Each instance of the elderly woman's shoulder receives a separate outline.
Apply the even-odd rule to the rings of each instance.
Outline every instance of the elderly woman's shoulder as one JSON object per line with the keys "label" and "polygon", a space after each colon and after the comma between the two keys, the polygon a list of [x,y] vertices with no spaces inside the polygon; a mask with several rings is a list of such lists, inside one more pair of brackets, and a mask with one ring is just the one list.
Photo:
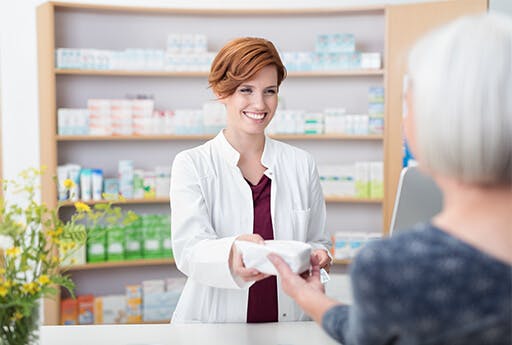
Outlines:
{"label": "elderly woman's shoulder", "polygon": [[385,266],[394,267],[409,264],[413,261],[429,260],[437,249],[439,244],[444,236],[440,231],[428,223],[420,223],[415,226],[400,233],[394,236],[369,242],[362,248],[354,260],[353,266],[360,268],[373,266],[379,269]]}

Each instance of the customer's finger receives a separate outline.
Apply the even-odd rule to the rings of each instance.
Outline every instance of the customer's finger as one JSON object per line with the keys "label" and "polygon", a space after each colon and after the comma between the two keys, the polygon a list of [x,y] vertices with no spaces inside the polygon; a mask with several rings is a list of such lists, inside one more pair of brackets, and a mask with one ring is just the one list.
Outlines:
{"label": "customer's finger", "polygon": [[269,253],[267,257],[272,263],[276,268],[276,269],[280,275],[285,276],[289,275],[293,273],[291,269],[288,265],[279,255],[273,253]]}

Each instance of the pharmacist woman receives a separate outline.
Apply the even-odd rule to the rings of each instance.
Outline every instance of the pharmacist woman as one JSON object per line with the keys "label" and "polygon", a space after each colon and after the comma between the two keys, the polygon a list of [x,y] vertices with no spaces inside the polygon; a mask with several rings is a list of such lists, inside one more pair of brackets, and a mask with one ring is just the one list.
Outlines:
{"label": "pharmacist woman", "polygon": [[246,322],[250,323],[307,320],[306,316],[299,306],[279,288],[275,276],[268,276],[253,269],[246,269],[233,243],[237,240],[261,243],[265,240],[295,240],[309,243],[312,247],[312,262],[328,269],[331,259],[328,254],[329,236],[325,228],[325,204],[315,163],[311,155],[302,150],[269,138],[264,132],[274,115],[277,107],[279,87],[287,73],[275,47],[270,41],[259,38],[238,38],[227,43],[219,52],[212,64],[209,79],[209,85],[220,102],[226,106],[227,126],[213,139],[198,147],[178,153],[172,165],[170,196],[171,201],[172,243],[176,265],[188,278],[172,319],[172,323],[205,322]]}

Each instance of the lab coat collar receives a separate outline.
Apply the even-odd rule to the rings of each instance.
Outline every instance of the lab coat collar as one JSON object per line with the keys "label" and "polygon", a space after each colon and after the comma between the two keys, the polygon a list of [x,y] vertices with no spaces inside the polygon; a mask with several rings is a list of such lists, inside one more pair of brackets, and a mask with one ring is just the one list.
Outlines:
{"label": "lab coat collar", "polygon": [[[222,153],[222,156],[229,166],[236,167],[240,158],[240,154],[227,140],[224,135],[223,130],[221,130],[219,134],[214,139],[215,144],[219,147]],[[272,178],[272,174],[275,157],[276,153],[274,147],[273,139],[272,139],[265,135],[265,143],[263,152],[261,162],[263,166],[268,167],[264,174],[268,176],[266,177]]]}

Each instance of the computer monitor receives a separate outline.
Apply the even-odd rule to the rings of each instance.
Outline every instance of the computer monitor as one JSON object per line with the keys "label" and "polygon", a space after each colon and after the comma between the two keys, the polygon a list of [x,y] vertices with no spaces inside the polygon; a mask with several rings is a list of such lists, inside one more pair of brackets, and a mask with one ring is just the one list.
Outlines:
{"label": "computer monitor", "polygon": [[410,167],[402,169],[400,177],[390,228],[390,235],[395,235],[401,232],[412,228],[416,223],[427,221],[442,210],[443,200],[442,192],[434,181],[429,177],[420,172],[417,167]]}

